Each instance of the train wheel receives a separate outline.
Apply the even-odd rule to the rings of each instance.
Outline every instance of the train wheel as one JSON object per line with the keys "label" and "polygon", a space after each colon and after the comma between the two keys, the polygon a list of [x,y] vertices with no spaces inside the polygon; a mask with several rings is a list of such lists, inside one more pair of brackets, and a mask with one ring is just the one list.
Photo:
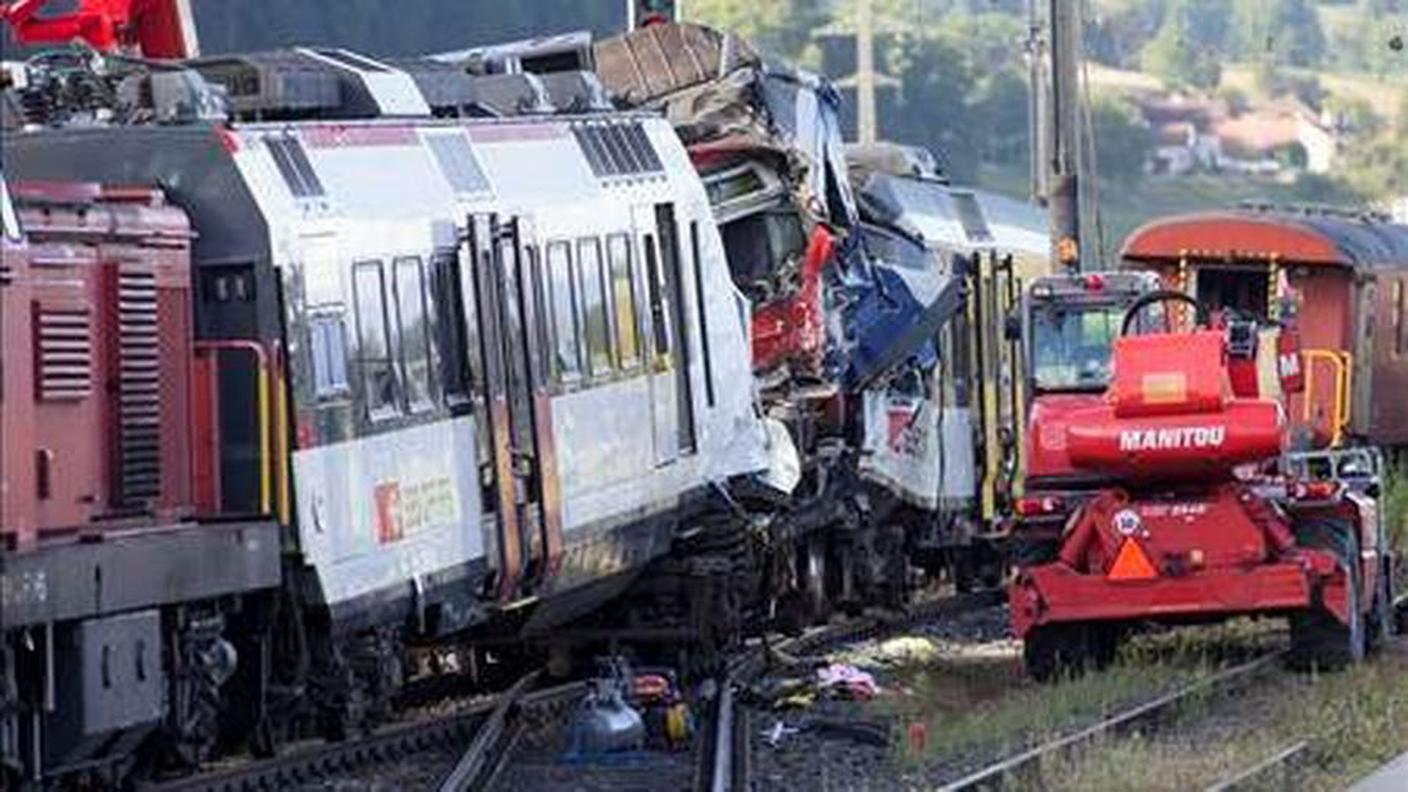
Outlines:
{"label": "train wheel", "polygon": [[1367,650],[1371,652],[1377,650],[1393,635],[1393,602],[1391,574],[1388,564],[1381,564],[1375,587],[1374,598],[1370,610],[1367,625]]}
{"label": "train wheel", "polygon": [[1297,544],[1303,547],[1333,551],[1347,571],[1349,624],[1342,623],[1329,611],[1317,605],[1302,613],[1293,614],[1290,618],[1291,664],[1298,669],[1339,669],[1362,660],[1365,654],[1367,630],[1360,600],[1361,572],[1357,539],[1353,528],[1347,521],[1335,519],[1315,519],[1296,526]]}
{"label": "train wheel", "polygon": [[1092,666],[1098,670],[1104,670],[1113,663],[1117,655],[1119,646],[1124,633],[1124,628],[1120,624],[1097,623],[1087,624],[1085,639],[1087,647],[1087,655]]}
{"label": "train wheel", "polygon": [[799,555],[801,584],[806,619],[810,622],[824,621],[829,612],[828,581],[828,561],[826,541],[823,537],[812,537],[806,541],[803,550]]}
{"label": "train wheel", "polygon": [[1014,541],[1013,546],[1013,561],[1018,567],[1023,568],[1038,566],[1054,562],[1057,558],[1059,553],[1059,541],[1054,539],[1043,539],[1021,538]]}
{"label": "train wheel", "polygon": [[1037,681],[1043,683],[1057,681],[1064,677],[1078,674],[1085,669],[1087,648],[1083,625],[1073,624],[1051,624],[1035,627],[1025,636],[1023,649],[1025,664],[1029,674]]}
{"label": "train wheel", "polygon": [[1123,625],[1100,623],[1071,623],[1040,626],[1029,632],[1024,642],[1024,658],[1028,671],[1035,680],[1045,683],[1079,675],[1089,670],[1103,670],[1114,662],[1123,632]]}

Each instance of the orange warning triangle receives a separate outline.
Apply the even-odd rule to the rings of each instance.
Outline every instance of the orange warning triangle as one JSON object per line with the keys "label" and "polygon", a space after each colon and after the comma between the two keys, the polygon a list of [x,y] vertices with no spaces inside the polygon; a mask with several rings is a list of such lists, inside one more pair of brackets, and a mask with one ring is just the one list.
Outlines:
{"label": "orange warning triangle", "polygon": [[1158,577],[1158,571],[1138,542],[1131,537],[1126,537],[1114,561],[1107,574],[1107,579],[1114,580],[1133,580],[1150,579]]}

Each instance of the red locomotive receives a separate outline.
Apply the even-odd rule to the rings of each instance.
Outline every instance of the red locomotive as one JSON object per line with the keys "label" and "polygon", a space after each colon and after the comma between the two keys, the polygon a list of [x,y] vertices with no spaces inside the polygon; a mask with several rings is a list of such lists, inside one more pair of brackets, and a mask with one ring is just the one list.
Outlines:
{"label": "red locomotive", "polygon": [[[193,236],[186,214],[151,189],[105,189],[88,183],[28,184],[13,197],[0,195],[5,215],[0,297],[0,343],[5,353],[0,411],[0,596],[5,634],[22,636],[23,643],[0,642],[0,757],[42,750],[28,735],[42,733],[65,754],[43,756],[44,762],[93,762],[109,751],[113,734],[143,734],[159,719],[172,692],[184,703],[171,709],[178,732],[199,741],[213,723],[215,691],[233,670],[234,647],[220,635],[242,596],[281,582],[279,526],[271,519],[221,513],[198,503],[200,472],[209,468],[213,402],[196,380],[207,343],[193,340],[190,248]],[[39,690],[23,684],[38,663],[53,667],[52,685]]]}
{"label": "red locomotive", "polygon": [[[1369,218],[1250,210],[1160,220],[1135,232],[1123,254],[1130,268],[1152,270],[1166,289],[1135,300],[1093,383],[1099,396],[1074,392],[1036,397],[1028,463],[1080,490],[1078,496],[1053,500],[1064,523],[1055,542],[1027,539],[1029,551],[1009,593],[1015,632],[1025,640],[1029,669],[1048,679],[1064,668],[1109,662],[1122,632],[1137,622],[1198,622],[1242,614],[1290,616],[1294,659],[1303,665],[1335,666],[1358,659],[1391,629],[1393,559],[1378,505],[1385,455],[1401,455],[1408,436],[1403,404],[1383,396],[1408,389],[1408,229]],[[1132,335],[1155,302],[1163,303],[1164,333]],[[1191,334],[1174,333],[1171,326],[1196,314],[1202,327]]]}

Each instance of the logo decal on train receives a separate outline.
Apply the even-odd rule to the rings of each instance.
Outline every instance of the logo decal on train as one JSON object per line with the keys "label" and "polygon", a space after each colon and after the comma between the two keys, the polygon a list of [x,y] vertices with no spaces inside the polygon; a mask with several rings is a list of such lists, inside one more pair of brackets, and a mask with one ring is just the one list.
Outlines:
{"label": "logo decal on train", "polygon": [[922,457],[927,448],[929,437],[919,419],[924,408],[923,402],[906,400],[891,400],[887,408],[888,430],[887,435],[888,445],[891,451],[898,454],[916,457]]}
{"label": "logo decal on train", "polygon": [[459,505],[452,481],[448,478],[442,477],[414,483],[394,481],[380,483],[372,489],[376,518],[375,533],[379,545],[395,542],[426,528],[456,521],[459,516]]}

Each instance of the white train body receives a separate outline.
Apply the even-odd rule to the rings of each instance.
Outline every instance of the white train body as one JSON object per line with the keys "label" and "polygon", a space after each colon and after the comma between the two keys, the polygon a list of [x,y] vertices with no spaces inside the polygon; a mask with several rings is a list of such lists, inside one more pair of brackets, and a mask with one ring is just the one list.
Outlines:
{"label": "white train body", "polygon": [[[764,438],[753,407],[746,334],[747,305],[733,287],[704,192],[672,130],[660,119],[640,116],[621,119],[416,122],[375,121],[239,127],[234,158],[266,220],[274,265],[281,274],[297,441],[292,460],[299,542],[333,610],[404,591],[421,592],[456,568],[494,577],[496,594],[506,601],[570,588],[631,569],[668,548],[682,504],[719,482],[763,467]],[[597,174],[585,146],[602,139],[632,147],[632,172]],[[506,521],[498,503],[512,501],[518,514]],[[506,420],[506,437],[495,437],[495,423]]]}

